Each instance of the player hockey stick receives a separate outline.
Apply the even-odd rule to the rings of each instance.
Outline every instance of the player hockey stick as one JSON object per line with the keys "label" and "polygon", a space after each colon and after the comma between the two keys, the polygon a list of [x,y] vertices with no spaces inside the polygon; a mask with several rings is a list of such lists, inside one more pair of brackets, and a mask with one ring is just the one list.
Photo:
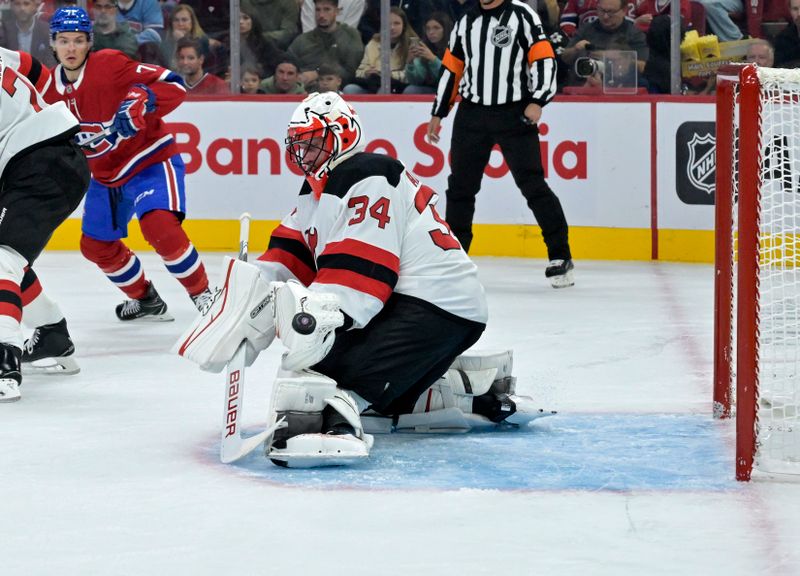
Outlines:
{"label": "player hockey stick", "polygon": [[[241,435],[239,420],[242,411],[244,390],[245,376],[246,343],[242,341],[226,368],[226,379],[224,401],[224,419],[221,437],[220,456],[221,461],[226,464],[239,460],[257,448],[276,430],[286,425],[282,419],[267,429],[253,436],[245,438]],[[251,217],[249,213],[243,213],[240,217],[240,235],[238,259],[247,262],[248,252],[249,226]]]}

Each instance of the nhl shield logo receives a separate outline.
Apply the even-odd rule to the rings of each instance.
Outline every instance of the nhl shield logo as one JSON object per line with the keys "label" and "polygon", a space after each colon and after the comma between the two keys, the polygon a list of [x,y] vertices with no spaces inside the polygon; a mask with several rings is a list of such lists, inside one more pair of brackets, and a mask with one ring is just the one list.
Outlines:
{"label": "nhl shield logo", "polygon": [[502,25],[497,25],[492,32],[490,40],[493,45],[499,48],[503,48],[509,46],[513,39],[513,31],[510,27]]}
{"label": "nhl shield logo", "polygon": [[695,133],[692,138],[687,144],[688,150],[687,175],[690,183],[698,189],[708,194],[712,194],[715,189],[715,136],[707,133],[702,136]]}

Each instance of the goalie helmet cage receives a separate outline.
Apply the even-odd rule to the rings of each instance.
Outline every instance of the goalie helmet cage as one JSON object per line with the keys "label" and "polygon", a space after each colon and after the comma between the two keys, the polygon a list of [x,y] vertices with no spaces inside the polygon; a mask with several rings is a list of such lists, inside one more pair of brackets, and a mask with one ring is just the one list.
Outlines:
{"label": "goalie helmet cage", "polygon": [[714,415],[721,418],[736,417],[736,480],[749,480],[754,469],[772,474],[800,474],[800,315],[800,133],[800,70],[779,70],[746,65],[722,67],[717,76],[716,125],[715,296],[714,315]]}

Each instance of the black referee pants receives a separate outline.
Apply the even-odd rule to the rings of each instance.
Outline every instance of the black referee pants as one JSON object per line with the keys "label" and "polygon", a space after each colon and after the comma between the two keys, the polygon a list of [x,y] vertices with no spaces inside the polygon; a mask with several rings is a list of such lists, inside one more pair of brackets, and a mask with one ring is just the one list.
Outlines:
{"label": "black referee pants", "polygon": [[526,102],[499,106],[483,106],[461,101],[455,116],[451,146],[451,174],[448,179],[446,221],[467,252],[473,239],[472,228],[476,196],[479,192],[484,170],[488,163],[493,145],[498,144],[515,181],[541,229],[550,260],[571,258],[568,240],[568,225],[559,200],[545,181],[541,158],[537,126],[525,124],[522,119]]}

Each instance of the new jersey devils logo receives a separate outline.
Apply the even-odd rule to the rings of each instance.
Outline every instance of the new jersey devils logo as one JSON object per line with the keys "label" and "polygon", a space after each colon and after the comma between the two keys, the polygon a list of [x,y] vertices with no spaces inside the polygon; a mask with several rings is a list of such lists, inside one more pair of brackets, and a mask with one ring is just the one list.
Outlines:
{"label": "new jersey devils logo", "polygon": [[75,141],[83,150],[87,158],[95,158],[105,154],[116,148],[119,139],[117,132],[108,133],[107,128],[101,123],[81,123],[80,130],[75,137]]}
{"label": "new jersey devils logo", "polygon": [[305,231],[306,236],[308,245],[313,256],[316,257],[316,252],[318,241],[318,235],[317,231],[315,227],[311,227]]}

